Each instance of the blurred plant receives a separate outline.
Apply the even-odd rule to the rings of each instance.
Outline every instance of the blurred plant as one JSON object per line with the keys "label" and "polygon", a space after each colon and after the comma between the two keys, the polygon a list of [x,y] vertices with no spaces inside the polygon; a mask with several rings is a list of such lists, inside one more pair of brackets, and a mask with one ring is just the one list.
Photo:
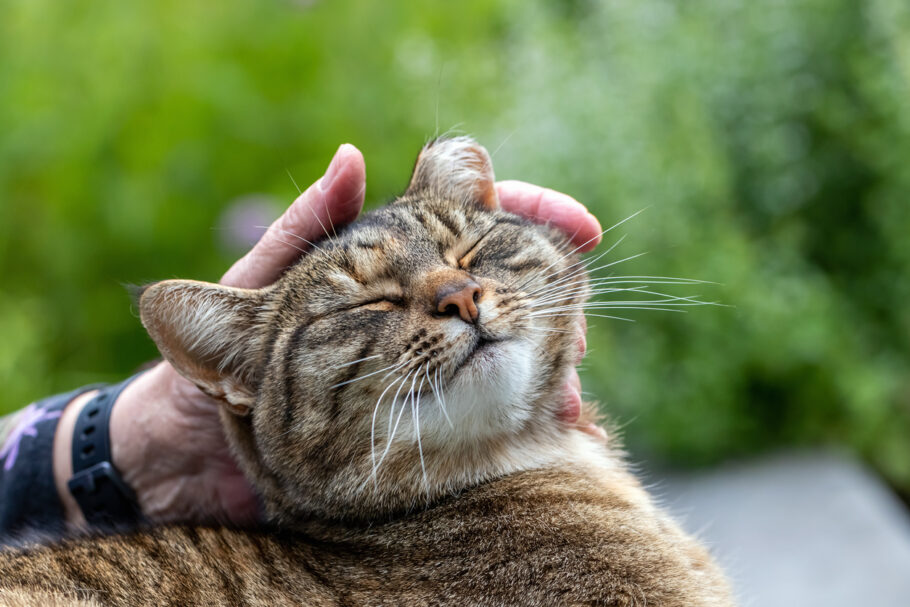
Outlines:
{"label": "blurred plant", "polygon": [[420,143],[456,122],[490,146],[500,176],[533,181],[574,194],[608,225],[647,208],[610,237],[628,234],[615,259],[647,250],[648,256],[614,267],[615,273],[679,276],[719,281],[700,294],[732,308],[697,309],[687,314],[632,312],[636,324],[592,319],[585,386],[620,421],[636,454],[681,463],[705,463],[778,445],[838,443],[856,448],[903,490],[910,490],[910,235],[910,6],[901,0],[629,1],[464,0],[459,3],[280,2],[160,3],[34,1],[0,4],[0,266],[5,282],[0,297],[0,410],[10,410],[55,390],[121,376],[154,354],[119,284],[176,276],[216,280],[231,258],[218,242],[223,208],[252,191],[289,202],[297,193],[286,172],[302,185],[319,174],[339,142],[352,141],[366,153],[372,201],[400,191]]}

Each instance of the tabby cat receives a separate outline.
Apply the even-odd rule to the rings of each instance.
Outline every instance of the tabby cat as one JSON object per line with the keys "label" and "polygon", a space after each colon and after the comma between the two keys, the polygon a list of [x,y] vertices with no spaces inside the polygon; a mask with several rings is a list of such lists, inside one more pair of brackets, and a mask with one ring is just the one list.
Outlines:
{"label": "tabby cat", "polygon": [[262,497],[270,524],[254,530],[178,525],[105,537],[82,537],[0,553],[0,603],[80,605],[513,605],[732,606],[727,584],[705,550],[656,507],[627,468],[617,447],[558,420],[562,384],[577,355],[575,327],[589,290],[583,267],[563,234],[499,210],[489,154],[470,138],[434,140],[422,149],[405,195],[322,242],[270,288],[247,290],[174,279],[146,286],[139,299],[142,322],[166,359],[205,392],[224,401],[222,420],[237,458]]}

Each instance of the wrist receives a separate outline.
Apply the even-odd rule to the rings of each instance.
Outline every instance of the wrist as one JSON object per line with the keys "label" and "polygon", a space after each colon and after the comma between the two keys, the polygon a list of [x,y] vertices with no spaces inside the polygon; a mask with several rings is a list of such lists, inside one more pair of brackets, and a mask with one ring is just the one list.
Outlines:
{"label": "wrist", "polygon": [[65,407],[60,417],[54,437],[52,458],[53,457],[54,482],[64,511],[64,519],[69,527],[85,527],[86,522],[81,510],[70,492],[67,483],[73,474],[72,457],[72,449],[73,435],[77,417],[86,404],[97,394],[97,390],[92,390],[76,397]]}
{"label": "wrist", "polygon": [[[148,450],[144,440],[144,433],[135,431],[144,424],[142,418],[136,414],[137,405],[142,397],[141,390],[138,397],[134,385],[144,379],[144,374],[126,385],[119,394],[112,394],[106,398],[114,398],[109,415],[103,423],[101,431],[106,432],[110,443],[100,453],[108,454],[96,456],[112,464],[117,477],[112,482],[123,481],[130,489],[134,485],[136,473]],[[64,519],[68,526],[77,528],[89,526],[82,509],[75,498],[71,485],[76,469],[73,460],[73,450],[80,417],[88,406],[99,407],[98,401],[92,405],[100,390],[93,390],[78,396],[68,403],[62,412],[54,437],[52,457],[53,461],[54,483],[63,508]],[[93,488],[96,481],[88,481]],[[134,502],[130,495],[126,501]],[[99,497],[103,500],[112,498]]]}

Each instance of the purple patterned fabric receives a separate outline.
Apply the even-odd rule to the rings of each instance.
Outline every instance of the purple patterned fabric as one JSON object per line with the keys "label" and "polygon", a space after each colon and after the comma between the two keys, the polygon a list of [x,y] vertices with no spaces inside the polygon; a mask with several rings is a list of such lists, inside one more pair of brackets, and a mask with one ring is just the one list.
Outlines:
{"label": "purple patterned fabric", "polygon": [[63,410],[70,401],[88,390],[99,386],[93,385],[45,398],[36,402],[19,411],[0,418],[0,549],[28,530],[39,530],[43,533],[54,535],[65,531],[63,509],[54,480],[52,452],[55,434]]}
{"label": "purple patterned fabric", "polygon": [[59,418],[62,410],[48,410],[33,403],[17,414],[11,423],[12,427],[0,448],[0,460],[4,461],[3,471],[10,471],[15,463],[18,455],[21,442],[26,436],[32,438],[37,436],[36,424],[44,421]]}

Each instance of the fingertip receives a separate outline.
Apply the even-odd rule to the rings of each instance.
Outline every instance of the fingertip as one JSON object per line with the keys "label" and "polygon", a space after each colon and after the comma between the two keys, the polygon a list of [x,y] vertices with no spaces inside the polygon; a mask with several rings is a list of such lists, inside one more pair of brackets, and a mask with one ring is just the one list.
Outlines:
{"label": "fingertip", "polygon": [[588,252],[596,248],[601,242],[603,238],[603,231],[600,223],[594,215],[586,211],[585,217],[581,219],[579,233],[573,238],[573,242],[578,244],[580,253]]}
{"label": "fingertip", "polygon": [[578,394],[580,400],[581,384],[580,377],[576,369],[573,367],[569,373],[567,380],[567,385],[571,388]]}
{"label": "fingertip", "polygon": [[579,391],[572,385],[571,381],[567,381],[564,386],[563,395],[564,393],[562,406],[557,415],[559,419],[567,423],[572,424],[577,423],[581,415],[582,398]]}
{"label": "fingertip", "polygon": [[352,173],[356,176],[365,179],[366,171],[364,158],[361,151],[355,146],[349,143],[343,143],[337,150],[333,161],[337,160],[347,171]]}
{"label": "fingertip", "polygon": [[520,215],[539,223],[549,223],[564,232],[581,253],[593,250],[602,239],[600,222],[578,201],[569,195],[550,189],[519,181],[509,181],[497,182],[497,190],[503,210]]}
{"label": "fingertip", "polygon": [[324,198],[324,202],[333,224],[338,225],[346,224],[355,219],[361,210],[364,202],[366,171],[365,161],[360,150],[351,144],[345,143],[339,147],[325,176],[317,182],[317,187]]}
{"label": "fingertip", "polygon": [[571,196],[552,190],[547,189],[542,192],[536,215],[543,221],[547,221],[564,232],[569,237],[571,242],[578,247],[578,251],[582,253],[592,250],[600,243],[602,237],[600,225],[596,218],[587,210],[585,206]]}
{"label": "fingertip", "polygon": [[342,144],[335,153],[323,177],[296,198],[280,218],[276,220],[251,251],[231,267],[222,279],[223,284],[248,288],[256,288],[268,285],[278,278],[283,270],[297,259],[304,248],[321,238],[333,235],[336,228],[352,221],[359,214],[364,201],[366,170],[362,153],[352,144]]}
{"label": "fingertip", "polygon": [[607,441],[608,437],[607,433],[605,429],[593,423],[589,423],[582,426],[581,429],[584,432],[594,437],[603,441]]}
{"label": "fingertip", "polygon": [[577,364],[581,362],[585,356],[587,344],[585,330],[579,323],[576,327],[576,336],[577,358],[576,357]]}

